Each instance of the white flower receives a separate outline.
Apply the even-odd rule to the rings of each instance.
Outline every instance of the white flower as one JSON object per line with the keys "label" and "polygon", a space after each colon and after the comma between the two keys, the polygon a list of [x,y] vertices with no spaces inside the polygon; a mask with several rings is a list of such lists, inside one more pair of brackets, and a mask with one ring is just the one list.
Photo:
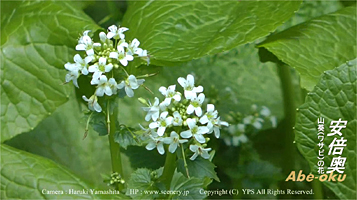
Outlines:
{"label": "white flower", "polygon": [[119,39],[119,38],[124,39],[125,37],[126,36],[122,33],[124,32],[128,30],[129,30],[129,29],[125,27],[120,27],[118,30],[118,27],[114,25],[113,25],[108,28],[109,32],[107,34],[107,38],[112,39],[110,38]]}
{"label": "white flower", "polygon": [[83,44],[84,42],[84,38],[82,37],[87,36],[89,35],[87,34],[91,31],[89,30],[85,30],[87,31],[84,31],[82,36],[78,39],[78,44]]}
{"label": "white flower", "polygon": [[136,79],[136,77],[134,75],[130,75],[126,80],[121,82],[121,83],[117,85],[118,89],[121,89],[125,87],[125,91],[128,97],[133,97],[134,95],[133,89],[137,89],[140,85],[142,85],[145,80],[143,79]]}
{"label": "white flower", "polygon": [[105,45],[105,44],[109,46],[109,47],[113,47],[113,41],[111,41],[108,37],[107,39],[107,35],[103,32],[100,32],[99,35],[99,37],[102,43]]}
{"label": "white flower", "polygon": [[248,116],[243,119],[243,123],[247,125],[248,124],[249,124],[253,125],[256,129],[260,129],[262,128],[262,124],[264,121],[263,119],[250,115]]}
{"label": "white flower", "polygon": [[166,97],[164,101],[162,103],[166,105],[167,107],[171,102],[172,97],[177,102],[181,100],[181,93],[175,91],[175,89],[176,85],[172,85],[168,87],[169,88],[163,87],[163,86],[159,88],[159,90],[162,94],[163,95]]}
{"label": "white flower", "polygon": [[113,58],[119,60],[120,62],[123,66],[127,66],[128,65],[128,61],[132,61],[134,58],[133,56],[129,54],[124,51],[124,48],[120,47],[120,46],[117,47],[118,51],[116,52],[111,52],[109,55],[110,58]]}
{"label": "white flower", "polygon": [[164,144],[164,139],[159,137],[153,138],[155,137],[151,137],[152,140],[146,145],[146,149],[149,150],[154,150],[152,149],[157,148],[158,152],[162,155],[166,152],[165,151],[163,144]]}
{"label": "white flower", "polygon": [[74,85],[78,88],[79,88],[77,80],[79,76],[79,69],[77,65],[75,64],[70,63],[66,63],[65,66],[65,67],[69,72],[66,74],[65,79],[66,82],[70,82],[72,80]]}
{"label": "white flower", "polygon": [[76,46],[76,50],[81,51],[86,51],[86,52],[88,56],[92,56],[94,55],[93,42],[91,38],[87,35],[89,31],[85,31],[83,35],[79,40],[79,44],[77,45]]}
{"label": "white flower", "polygon": [[148,55],[147,50],[141,50],[143,51],[138,51],[137,53],[139,57],[141,57],[145,59],[146,58],[147,65],[151,64],[150,63],[150,57]]}
{"label": "white flower", "polygon": [[173,114],[173,125],[176,126],[182,126],[182,122],[183,122],[182,118],[178,111],[175,111]]}
{"label": "white flower", "polygon": [[267,106],[262,106],[262,108],[260,112],[261,115],[265,117],[266,117],[270,116],[271,112],[270,112],[269,108],[265,107]]}
{"label": "white flower", "polygon": [[145,120],[148,121],[151,119],[154,121],[156,121],[158,119],[159,115],[160,108],[159,105],[159,100],[156,96],[155,99],[154,105],[151,105],[151,102],[149,101],[150,106],[148,107],[144,107],[142,108],[143,110],[148,112],[146,116],[145,115]]}
{"label": "white flower", "polygon": [[191,74],[187,75],[187,79],[181,78],[183,77],[178,78],[178,81],[179,83],[184,89],[185,90],[184,93],[186,99],[190,99],[194,97],[194,93],[195,94],[199,93],[203,91],[203,87],[201,86],[195,87],[194,84],[194,78]]}
{"label": "white flower", "polygon": [[107,64],[106,65],[107,59],[103,57],[100,57],[98,62],[93,65],[90,66],[88,70],[90,72],[94,73],[92,79],[91,83],[92,85],[100,83],[99,82],[99,78],[102,74],[103,73],[110,72],[112,70],[113,66],[111,63]]}
{"label": "white flower", "polygon": [[111,96],[116,90],[117,84],[114,78],[110,78],[109,81],[105,75],[101,75],[99,79],[98,86],[96,90],[96,95],[99,96],[103,96],[104,94],[104,93],[109,96]]}
{"label": "white flower", "polygon": [[239,132],[244,133],[245,131],[245,124],[237,124],[237,128]]}
{"label": "white flower", "polygon": [[272,127],[275,128],[277,127],[277,118],[275,116],[271,116],[270,118],[271,124],[272,122]]}
{"label": "white flower", "polygon": [[159,136],[163,136],[164,133],[167,127],[172,124],[173,118],[174,117],[170,117],[172,116],[166,117],[168,116],[168,112],[166,111],[161,113],[159,118],[158,121],[153,122],[149,124],[149,127],[152,129],[158,128],[157,133]]}
{"label": "white flower", "polygon": [[212,150],[210,149],[212,148],[204,148],[200,146],[196,145],[190,145],[189,149],[193,152],[194,152],[193,156],[191,156],[190,160],[195,160],[198,155],[202,156],[205,159],[209,159],[210,155],[208,154],[208,151]]}
{"label": "white flower", "polygon": [[238,136],[234,136],[232,140],[233,140],[233,144],[236,146],[240,146],[238,145],[242,143],[247,143],[248,141],[248,139],[246,135],[244,134],[242,134]]}
{"label": "white flower", "polygon": [[[213,130],[216,138],[219,138],[220,136],[220,130],[221,126],[229,126],[229,124],[227,122],[223,121],[220,120],[220,117],[219,117],[216,119],[211,120],[211,121],[213,125]],[[211,127],[210,133],[212,132],[212,128]]]}
{"label": "white flower", "polygon": [[79,54],[77,54],[74,56],[74,60],[77,65],[79,70],[81,70],[81,72],[83,75],[87,75],[88,73],[88,64],[91,60],[91,58],[89,57],[87,57],[84,59],[83,60]]}
{"label": "white flower", "polygon": [[[139,57],[148,57],[147,50],[138,51],[137,54]],[[147,61],[149,63],[149,60]],[[148,58],[148,59],[150,59]]]}
{"label": "white flower", "polygon": [[143,53],[143,49],[139,48],[140,43],[135,37],[132,42],[129,44],[128,48],[128,52],[130,55],[134,55],[135,54],[139,55]]}
{"label": "white flower", "polygon": [[254,112],[256,112],[258,108],[259,107],[255,104],[252,104],[251,106],[251,110]]}
{"label": "white flower", "polygon": [[194,119],[188,118],[186,121],[189,128],[189,130],[184,131],[180,133],[181,137],[184,138],[189,138],[193,136],[199,143],[205,143],[205,139],[203,135],[204,134],[209,132],[209,130],[207,127],[203,126],[198,126],[197,127],[196,122]]}
{"label": "white flower", "polygon": [[231,145],[235,146],[239,146],[240,144],[247,143],[248,141],[248,139],[246,135],[244,134],[242,134],[238,136],[229,137],[225,137],[224,140],[227,145],[231,146]]}
{"label": "white flower", "polygon": [[192,96],[190,104],[187,108],[187,114],[192,114],[194,111],[199,118],[202,114],[202,111],[201,106],[205,98],[205,96],[202,92],[197,98],[196,93],[193,93]]}
{"label": "white flower", "polygon": [[88,102],[88,105],[89,109],[94,111],[101,112],[102,110],[101,106],[99,105],[98,100],[96,95],[92,95],[89,100],[87,97],[83,96],[82,97],[84,100]]}
{"label": "white flower", "polygon": [[217,117],[218,113],[218,111],[216,111],[214,105],[212,104],[207,104],[207,112],[201,117],[199,121],[200,121],[201,124],[205,124],[208,123],[207,127],[210,128],[213,126],[213,125],[211,121]]}
{"label": "white flower", "polygon": [[174,153],[179,145],[183,143],[188,142],[188,140],[184,139],[180,139],[178,134],[174,131],[172,131],[170,135],[170,137],[165,138],[164,141],[166,144],[170,144],[168,150],[169,148],[169,152]]}
{"label": "white flower", "polygon": [[117,46],[117,50],[120,52],[124,52],[124,47],[128,48],[126,47],[128,47],[128,43],[125,42],[125,39],[122,39],[118,42]]}

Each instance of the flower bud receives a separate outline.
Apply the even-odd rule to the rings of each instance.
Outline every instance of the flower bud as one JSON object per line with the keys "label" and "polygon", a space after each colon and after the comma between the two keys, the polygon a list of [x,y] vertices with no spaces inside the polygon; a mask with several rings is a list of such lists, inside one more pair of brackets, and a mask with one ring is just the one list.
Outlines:
{"label": "flower bud", "polygon": [[140,97],[139,99],[138,97],[139,102],[142,104],[146,106],[150,106],[146,99]]}

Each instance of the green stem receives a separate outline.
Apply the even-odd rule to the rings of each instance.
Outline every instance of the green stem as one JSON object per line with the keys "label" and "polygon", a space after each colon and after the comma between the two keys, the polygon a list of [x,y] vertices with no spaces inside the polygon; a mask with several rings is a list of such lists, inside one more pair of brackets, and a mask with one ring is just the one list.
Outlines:
{"label": "green stem", "polygon": [[[282,123],[282,129],[281,133],[279,137],[283,144],[283,149],[280,151],[283,152],[281,163],[283,174],[288,175],[294,168],[294,160],[296,153],[294,142],[294,135],[293,128],[295,124],[296,107],[295,106],[295,93],[293,84],[292,79],[291,70],[289,66],[282,63],[278,64],[278,72],[281,83],[283,97],[284,113],[284,119]],[[284,189],[292,188],[291,182],[287,182],[283,181],[280,185],[281,188]],[[286,196],[282,198],[288,198]]]}
{"label": "green stem", "polygon": [[170,186],[173,175],[176,168],[176,154],[171,152],[167,151],[166,156],[166,158],[163,172],[161,180],[165,183],[167,189],[170,189]]}
{"label": "green stem", "polygon": [[190,179],[188,167],[186,160],[185,154],[184,151],[183,146],[181,143],[181,148],[184,164],[184,166],[186,170],[187,177]]}
{"label": "green stem", "polygon": [[312,180],[312,185],[314,193],[314,199],[324,199],[323,195],[322,184],[320,181],[316,180],[314,180],[313,182]]}
{"label": "green stem", "polygon": [[[114,139],[116,128],[117,113],[117,109],[115,108],[112,114],[110,114],[110,110],[109,106],[110,104],[108,103],[107,115],[109,115],[108,122],[107,120],[109,132],[108,138],[109,138],[110,151],[111,155],[112,169],[113,172],[117,172],[121,175],[124,180],[121,160],[121,156],[120,147],[119,143],[115,142]],[[119,191],[123,189],[123,184],[118,183],[117,187],[118,187]]]}

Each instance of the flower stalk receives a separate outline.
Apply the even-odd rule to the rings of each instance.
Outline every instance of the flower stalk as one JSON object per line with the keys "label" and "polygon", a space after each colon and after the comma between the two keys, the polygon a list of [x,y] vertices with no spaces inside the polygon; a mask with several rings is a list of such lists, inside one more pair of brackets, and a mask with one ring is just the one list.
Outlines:
{"label": "flower stalk", "polygon": [[[294,167],[294,159],[292,159],[296,153],[296,147],[293,143],[294,139],[294,135],[293,128],[295,124],[296,107],[295,102],[295,94],[294,87],[292,81],[291,68],[287,65],[279,62],[278,67],[278,72],[281,83],[282,89],[283,98],[284,106],[284,119],[282,125],[282,130],[283,129],[282,133],[279,138],[284,141],[284,145],[282,150],[284,153],[281,160],[283,168],[283,173],[288,174]],[[280,184],[281,189],[286,189],[291,188],[290,182],[285,182],[285,181]],[[283,198],[288,198],[289,196],[287,195]]]}
{"label": "flower stalk", "polygon": [[167,189],[170,189],[170,186],[172,179],[174,173],[176,168],[176,153],[172,153],[168,151],[167,151],[164,168],[163,173],[161,177],[161,179],[164,183]]}
{"label": "flower stalk", "polygon": [[[118,173],[122,176],[120,177],[124,177],[123,174],[121,159],[121,154],[120,147],[119,143],[115,142],[114,139],[116,129],[116,125],[115,125],[117,118],[117,109],[113,109],[113,113],[108,112],[107,115],[109,115],[109,120],[111,120],[107,122],[109,127],[109,134],[108,134],[110,149],[111,158],[112,166],[112,171]],[[122,190],[123,188],[123,184],[117,183],[116,187],[117,189]],[[108,111],[110,111],[109,104],[108,105]]]}

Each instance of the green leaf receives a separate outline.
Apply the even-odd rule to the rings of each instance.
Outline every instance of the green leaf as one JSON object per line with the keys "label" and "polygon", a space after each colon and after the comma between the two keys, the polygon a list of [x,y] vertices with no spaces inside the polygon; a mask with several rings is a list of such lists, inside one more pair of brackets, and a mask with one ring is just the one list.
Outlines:
{"label": "green leaf", "polygon": [[[160,196],[159,192],[161,187],[157,184],[160,184],[156,182],[158,177],[162,175],[162,170],[152,171],[148,169],[142,168],[140,168],[131,174],[131,177],[127,184],[127,190],[126,195],[128,195],[135,199],[152,199],[156,198]],[[155,174],[156,178],[152,176]],[[133,192],[136,191],[138,192]]]}
{"label": "green leaf", "polygon": [[344,7],[342,5],[338,0],[328,0],[330,1],[322,0],[313,0],[315,1],[304,0],[301,5],[298,11],[296,12],[295,12],[294,16],[285,22],[282,26],[278,27],[276,31],[281,31],[291,27],[292,26],[296,25],[320,16],[334,12]]}
{"label": "green leaf", "polygon": [[11,15],[5,15],[1,22],[1,49],[0,58],[2,62],[1,69],[1,142],[9,139],[20,133],[34,129],[40,121],[54,112],[56,108],[68,100],[68,94],[73,85],[63,86],[64,79],[65,75],[64,64],[68,62],[73,62],[73,58],[78,37],[84,29],[95,30],[99,28],[92,20],[81,11],[67,2],[33,1],[24,1],[16,6],[12,6],[12,2],[2,2],[9,7],[15,7],[12,11]]}
{"label": "green leaf", "polygon": [[106,117],[104,113],[103,112],[99,113],[97,112],[93,112],[92,117],[91,115],[90,123],[93,129],[94,130],[100,135],[98,136],[103,136],[108,135],[108,131],[106,121]]}
{"label": "green leaf", "polygon": [[[91,194],[90,189],[94,189],[99,190],[84,182],[66,169],[50,160],[22,151],[15,149],[2,143],[1,148],[1,199],[52,199],[56,198],[61,199],[90,199],[111,198],[120,199],[126,196],[122,195],[101,195]],[[84,190],[88,190],[88,194],[71,194],[71,189],[80,191]],[[64,194],[46,194],[46,191],[57,191]]]}
{"label": "green leaf", "polygon": [[143,168],[143,167],[151,169],[156,169],[164,165],[165,160],[164,156],[159,154],[156,149],[150,151],[145,148],[146,147],[132,146],[128,146],[126,150],[122,152],[127,155],[130,160],[131,167],[135,169],[139,168]]}
{"label": "green leaf", "polygon": [[[189,159],[186,159],[186,161],[188,166],[187,166],[189,173],[190,177],[195,177],[203,179],[203,178],[207,177],[212,178],[219,182],[220,181],[214,169],[215,169],[216,166],[211,162],[209,160],[198,157],[193,161]],[[177,170],[183,174],[187,177],[186,172],[186,168],[184,167],[184,163],[183,159],[179,159],[178,162]]]}
{"label": "green leaf", "polygon": [[324,71],[332,69],[356,57],[356,7],[347,7],[337,12],[320,17],[299,25],[293,27],[270,37],[258,46],[266,48],[279,58],[280,60],[293,67],[300,73],[302,87],[303,87],[311,91],[318,81],[320,76]]}
{"label": "green leaf", "polygon": [[299,8],[301,1],[190,1],[184,1],[180,2],[172,0],[164,3],[160,1],[131,1],[125,14],[123,20],[123,26],[130,28],[127,33],[128,39],[138,38],[142,47],[150,52],[153,64],[161,65],[165,64],[160,62],[182,62],[228,50],[238,45],[250,42],[267,35],[292,16],[295,11]]}
{"label": "green leaf", "polygon": [[87,136],[84,140],[85,128],[86,122],[80,108],[73,95],[71,95],[70,101],[69,101],[57,109],[52,115],[41,122],[33,131],[21,134],[5,142],[10,146],[36,154],[50,159],[68,168],[83,180],[84,180],[96,186],[105,186],[100,173],[107,174],[111,173],[111,164],[109,146],[109,142],[107,137],[99,137],[97,133],[90,128]]}
{"label": "green leaf", "polygon": [[114,141],[118,143],[119,143],[122,148],[127,149],[128,146],[139,146],[140,144],[140,142],[136,135],[134,135],[135,133],[135,129],[129,127],[121,126],[115,131]]}
{"label": "green leaf", "polygon": [[330,145],[335,136],[326,136],[332,130],[329,128],[331,121],[335,121],[340,119],[348,121],[347,127],[341,130],[342,135],[347,141],[347,145],[344,149],[342,156],[347,157],[345,167],[346,180],[342,182],[330,182],[328,181],[322,182],[328,187],[341,199],[352,199],[356,197],[356,122],[357,122],[356,115],[357,106],[356,105],[356,88],[357,70],[356,59],[333,70],[326,71],[319,82],[311,93],[309,93],[306,99],[306,103],[301,106],[297,115],[296,130],[296,134],[295,138],[300,151],[309,162],[312,171],[315,175],[317,172],[318,152],[319,148],[317,145],[320,141],[317,136],[318,132],[318,118],[324,118],[324,150],[325,172],[330,165],[332,157],[328,155]]}
{"label": "green leaf", "polygon": [[204,182],[202,179],[194,178],[187,179],[182,173],[176,172],[175,172],[172,179],[170,186],[170,190],[173,191],[179,191],[183,193],[179,194],[170,195],[170,198],[175,199],[203,199],[207,196],[201,192]]}

